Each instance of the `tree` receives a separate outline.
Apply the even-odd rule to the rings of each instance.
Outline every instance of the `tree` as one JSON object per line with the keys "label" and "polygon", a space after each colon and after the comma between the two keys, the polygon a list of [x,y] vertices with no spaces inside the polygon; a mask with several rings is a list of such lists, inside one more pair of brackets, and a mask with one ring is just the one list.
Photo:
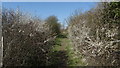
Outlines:
{"label": "tree", "polygon": [[47,23],[48,25],[52,31],[53,34],[55,35],[59,35],[60,33],[60,28],[61,26],[59,22],[58,24],[58,20],[56,16],[50,16],[44,21],[46,21],[46,25]]}

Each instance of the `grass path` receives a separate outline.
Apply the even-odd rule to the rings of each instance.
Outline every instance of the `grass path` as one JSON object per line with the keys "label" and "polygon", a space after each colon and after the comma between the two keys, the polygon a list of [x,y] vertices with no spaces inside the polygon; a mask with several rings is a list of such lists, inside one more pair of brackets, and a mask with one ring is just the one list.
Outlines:
{"label": "grass path", "polygon": [[74,53],[74,51],[72,45],[70,44],[70,40],[66,38],[57,38],[55,42],[56,42],[56,45],[53,47],[51,55],[53,56],[50,58],[54,58],[50,61],[54,62],[51,64],[55,65],[66,66],[84,66],[85,64],[81,61],[81,57],[77,57]]}

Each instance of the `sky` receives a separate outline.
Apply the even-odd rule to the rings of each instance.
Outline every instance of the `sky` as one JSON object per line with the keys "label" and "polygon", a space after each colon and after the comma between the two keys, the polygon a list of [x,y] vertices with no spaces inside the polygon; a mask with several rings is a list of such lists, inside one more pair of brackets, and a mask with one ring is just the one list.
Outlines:
{"label": "sky", "polygon": [[74,13],[75,10],[81,10],[83,12],[90,10],[92,8],[96,7],[97,3],[98,2],[2,2],[2,7],[10,9],[17,9],[19,6],[19,9],[23,12],[27,12],[33,15],[35,15],[41,18],[42,19],[44,19],[52,15],[58,16],[57,17],[62,24],[65,24],[65,20]]}
{"label": "sky", "polygon": [[3,2],[118,2],[120,0],[0,0]]}

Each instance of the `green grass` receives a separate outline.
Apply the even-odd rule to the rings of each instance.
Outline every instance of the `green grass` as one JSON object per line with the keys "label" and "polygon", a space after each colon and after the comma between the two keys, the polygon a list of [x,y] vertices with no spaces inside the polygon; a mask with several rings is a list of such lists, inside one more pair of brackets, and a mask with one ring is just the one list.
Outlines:
{"label": "green grass", "polygon": [[56,43],[52,50],[53,52],[56,51],[66,51],[67,53],[68,58],[67,65],[70,66],[85,66],[85,62],[84,64],[81,60],[81,56],[77,57],[74,53],[73,47],[70,43],[70,40],[67,38],[56,38],[55,44]]}
{"label": "green grass", "polygon": [[52,51],[60,51],[61,43],[61,38],[56,38],[55,42],[55,46],[53,47]]}
{"label": "green grass", "polygon": [[66,47],[68,53],[69,59],[68,63],[70,63],[67,65],[74,66],[85,66],[85,62],[84,64],[81,60],[82,57],[80,55],[79,57],[76,55],[75,54],[73,48],[72,50],[73,46],[71,45],[70,45]]}

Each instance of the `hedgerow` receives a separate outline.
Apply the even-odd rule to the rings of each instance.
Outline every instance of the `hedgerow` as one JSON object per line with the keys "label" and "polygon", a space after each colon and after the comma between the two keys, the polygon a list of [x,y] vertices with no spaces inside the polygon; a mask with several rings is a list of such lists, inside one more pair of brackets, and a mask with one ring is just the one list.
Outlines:
{"label": "hedgerow", "polygon": [[28,14],[26,14],[17,10],[11,10],[3,9],[2,14],[2,20],[3,30],[2,34],[4,39],[3,40],[4,47],[3,48],[3,62],[4,66],[40,66],[47,65],[49,57],[48,54],[50,50],[54,44],[55,35],[54,37],[51,33],[52,30],[49,29],[46,24],[43,23],[45,22],[38,18]]}
{"label": "hedgerow", "polygon": [[[120,62],[119,57],[120,57],[119,53],[120,53],[119,49],[120,50],[119,46],[120,44],[120,32],[119,30],[120,26],[119,24],[120,20],[120,16],[118,11],[120,10],[119,6],[120,4],[119,2],[113,3],[115,2],[110,3],[112,2],[108,3],[107,2],[105,3],[101,3],[95,8],[91,9],[91,10],[84,13],[79,13],[79,12],[70,17],[68,21],[69,25],[68,29],[69,37],[71,40],[74,47],[74,49],[78,55],[82,55],[84,60],[88,65],[103,66],[114,66],[112,65],[118,66]],[[113,7],[114,5],[114,9]]]}

